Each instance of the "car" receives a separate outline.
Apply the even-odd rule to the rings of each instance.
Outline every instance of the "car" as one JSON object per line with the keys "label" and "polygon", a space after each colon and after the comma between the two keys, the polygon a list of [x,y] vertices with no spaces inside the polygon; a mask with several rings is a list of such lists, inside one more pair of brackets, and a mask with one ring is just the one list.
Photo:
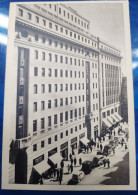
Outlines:
{"label": "car", "polygon": [[105,145],[103,151],[105,155],[107,155],[111,154],[111,153],[113,149],[112,145],[108,144],[109,145]]}
{"label": "car", "polygon": [[70,181],[69,179],[68,185],[78,184],[84,177],[84,172],[82,171],[76,171],[78,172],[74,172],[72,175],[72,177]]}
{"label": "car", "polygon": [[88,174],[92,171],[93,165],[92,161],[87,161],[89,160],[85,161],[82,163],[82,169],[81,170],[86,174]]}
{"label": "car", "polygon": [[95,156],[92,161],[93,167],[94,168],[95,167],[99,167],[97,166],[103,165],[103,160],[104,156],[102,155],[98,155],[100,156]]}

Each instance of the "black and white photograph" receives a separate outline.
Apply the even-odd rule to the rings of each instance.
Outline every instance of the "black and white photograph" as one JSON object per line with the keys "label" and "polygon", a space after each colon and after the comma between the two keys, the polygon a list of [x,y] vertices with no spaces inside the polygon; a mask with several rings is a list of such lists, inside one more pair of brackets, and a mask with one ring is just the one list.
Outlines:
{"label": "black and white photograph", "polygon": [[41,2],[11,3],[10,12],[5,86],[4,116],[3,139],[2,188],[7,189],[70,190],[71,189],[75,190],[126,189],[134,190],[136,188],[135,157],[135,134],[131,57],[130,44],[130,33],[129,20],[128,1],[88,2],[81,2]]}

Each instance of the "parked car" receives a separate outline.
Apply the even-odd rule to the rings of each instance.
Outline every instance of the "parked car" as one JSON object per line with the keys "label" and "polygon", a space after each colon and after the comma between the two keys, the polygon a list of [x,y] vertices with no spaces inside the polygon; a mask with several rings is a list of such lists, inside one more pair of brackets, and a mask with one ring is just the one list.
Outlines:
{"label": "parked car", "polygon": [[97,150],[97,155],[104,155],[104,152],[100,150]]}
{"label": "parked car", "polygon": [[84,177],[84,172],[82,171],[77,172],[73,173],[72,178],[68,183],[68,185],[76,184],[80,182]]}
{"label": "parked car", "polygon": [[89,160],[85,161],[82,163],[82,171],[86,174],[88,174],[92,171],[93,165],[92,161],[87,161]]}
{"label": "parked car", "polygon": [[117,147],[118,145],[118,141],[116,140],[111,140],[109,143],[110,146],[113,147]]}
{"label": "parked car", "polygon": [[103,165],[103,160],[104,156],[103,155],[99,155],[99,156],[94,157],[92,161],[93,167],[94,168],[95,167],[99,167],[97,166]]}
{"label": "parked car", "polygon": [[103,150],[104,154],[104,155],[108,155],[111,154],[112,150],[112,145],[108,144],[109,145],[105,145]]}

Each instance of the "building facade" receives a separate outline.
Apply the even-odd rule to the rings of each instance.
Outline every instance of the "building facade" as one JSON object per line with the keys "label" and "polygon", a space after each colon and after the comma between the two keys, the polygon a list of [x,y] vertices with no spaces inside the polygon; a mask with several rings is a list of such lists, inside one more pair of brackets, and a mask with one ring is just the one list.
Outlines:
{"label": "building facade", "polygon": [[124,122],[128,123],[128,105],[127,90],[127,77],[123,76],[122,78],[121,93],[121,115],[123,119]]}
{"label": "building facade", "polygon": [[81,16],[72,8],[59,4],[23,4],[19,4],[16,10],[15,33],[15,66],[17,68],[14,74],[17,81],[16,108],[14,129],[11,134],[10,149],[9,183],[31,183],[32,174],[32,170],[38,168],[38,165],[43,166],[45,170],[54,163],[58,167],[62,159],[68,159],[70,153],[78,152],[82,148],[88,144],[88,141],[101,135],[104,126],[109,127],[109,123],[113,125],[114,121],[119,121],[114,115],[114,113],[119,113],[120,102],[121,62],[120,51],[103,42],[97,37],[93,36],[89,31],[90,22]]}

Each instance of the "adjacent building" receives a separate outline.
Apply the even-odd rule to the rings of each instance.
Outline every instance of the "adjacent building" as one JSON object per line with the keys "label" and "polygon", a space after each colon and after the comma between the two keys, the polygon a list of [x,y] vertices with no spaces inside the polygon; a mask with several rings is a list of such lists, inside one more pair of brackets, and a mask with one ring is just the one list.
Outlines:
{"label": "adjacent building", "polygon": [[123,119],[123,123],[124,122],[128,123],[128,106],[127,91],[127,77],[123,76],[122,79],[121,94],[121,115]]}
{"label": "adjacent building", "polygon": [[69,159],[69,153],[80,152],[83,147],[87,145],[92,138],[95,139],[103,133],[103,129],[113,127],[113,125],[121,120],[120,114],[121,68],[121,55],[119,50],[107,43],[102,41],[97,37],[93,36],[89,31],[90,22],[77,13],[75,10],[62,4],[18,4],[16,10],[15,33],[15,69],[14,73],[17,81],[16,108],[16,113],[12,116],[17,118],[13,122],[15,127],[11,134],[10,149],[9,183],[31,183],[33,170],[42,171],[41,169],[47,170],[51,166],[58,167],[62,159]]}

